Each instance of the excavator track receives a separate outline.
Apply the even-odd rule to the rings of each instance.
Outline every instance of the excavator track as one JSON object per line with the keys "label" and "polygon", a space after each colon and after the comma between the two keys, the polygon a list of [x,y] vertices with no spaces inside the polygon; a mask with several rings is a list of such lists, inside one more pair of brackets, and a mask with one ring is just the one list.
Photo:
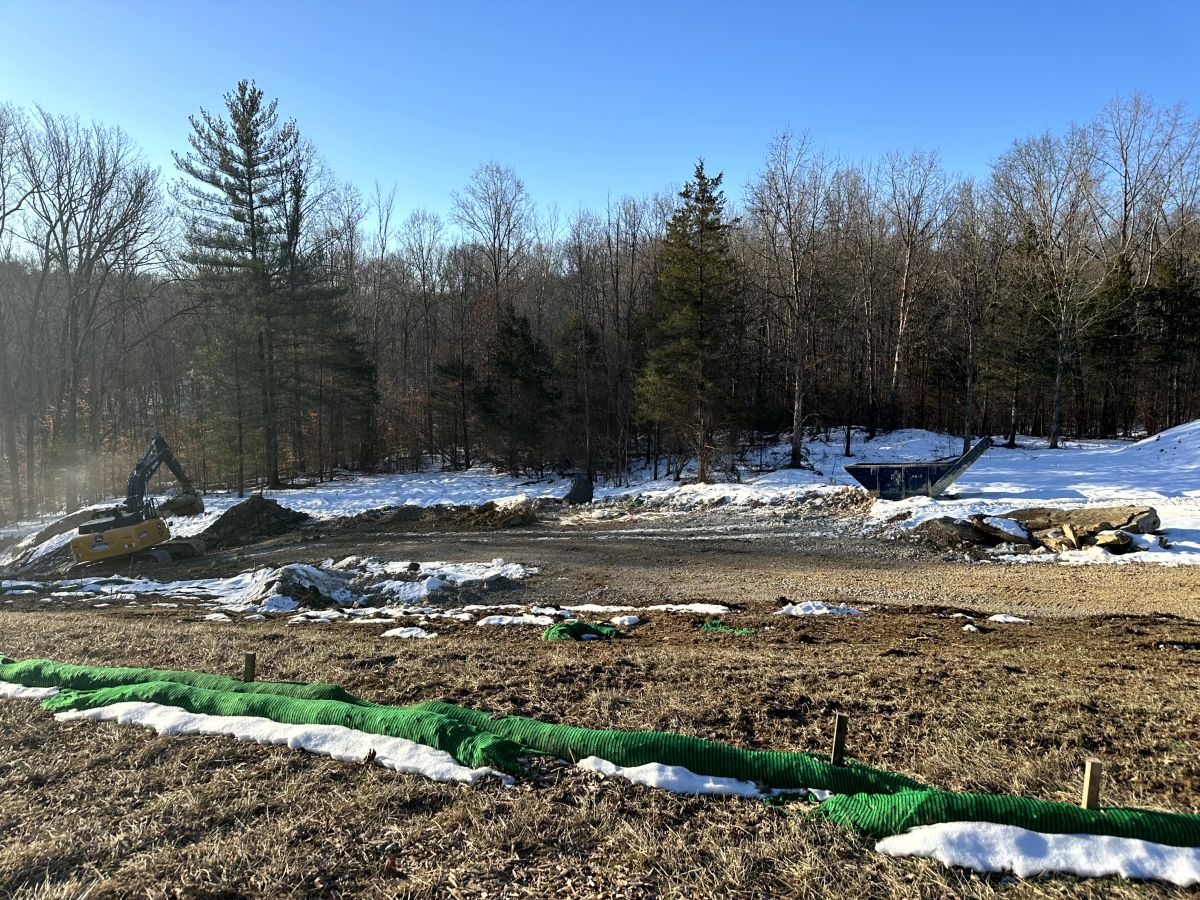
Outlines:
{"label": "excavator track", "polygon": [[179,538],[166,541],[132,556],[133,562],[159,564],[184,559],[189,559],[204,555],[206,548],[204,541],[198,538]]}

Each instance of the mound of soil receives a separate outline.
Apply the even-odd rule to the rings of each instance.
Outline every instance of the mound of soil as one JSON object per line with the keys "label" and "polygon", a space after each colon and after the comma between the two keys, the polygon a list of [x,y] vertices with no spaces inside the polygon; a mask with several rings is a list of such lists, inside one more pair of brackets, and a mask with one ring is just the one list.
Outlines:
{"label": "mound of soil", "polygon": [[537,501],[528,500],[501,506],[492,501],[476,506],[452,507],[443,511],[446,519],[454,525],[462,527],[484,527],[488,528],[513,527],[535,525],[538,521],[537,509],[541,506]]}
{"label": "mound of soil", "polygon": [[337,521],[336,527],[340,529],[370,531],[387,531],[396,527],[413,525],[429,518],[428,511],[417,506],[407,505],[398,507],[390,506],[367,510],[352,516],[343,517]]}
{"label": "mound of soil", "polygon": [[415,506],[386,507],[365,511],[339,520],[336,527],[340,529],[371,532],[386,532],[394,530],[405,530],[419,524],[435,527],[499,528],[532,525],[538,522],[537,510],[542,506],[541,501],[525,500],[520,502],[501,505],[491,501],[475,506],[467,505],[420,508]]}
{"label": "mound of soil", "polygon": [[283,507],[276,501],[257,495],[253,495],[223,513],[213,524],[200,535],[209,551],[242,546],[295,530],[299,525],[310,518],[308,514]]}

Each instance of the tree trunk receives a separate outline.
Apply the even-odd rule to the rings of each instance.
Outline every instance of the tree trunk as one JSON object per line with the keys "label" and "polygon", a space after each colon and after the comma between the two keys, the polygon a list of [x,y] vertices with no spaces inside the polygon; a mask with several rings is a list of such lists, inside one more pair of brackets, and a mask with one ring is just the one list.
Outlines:
{"label": "tree trunk", "polygon": [[790,457],[790,467],[799,468],[804,466],[803,432],[804,411],[803,406],[804,393],[806,385],[806,344],[807,338],[805,326],[802,320],[797,325],[792,406],[792,427]]}
{"label": "tree trunk", "polygon": [[[6,340],[0,337],[0,402],[4,403],[0,412],[3,416],[4,442],[4,450],[8,464],[10,479],[10,494],[12,502],[14,520],[22,518],[24,511],[20,481],[20,465],[16,439],[17,427],[17,399],[12,385]],[[3,303],[0,303],[0,335],[7,335],[4,313]]]}
{"label": "tree trunk", "polygon": [[1054,389],[1053,393],[1051,431],[1049,449],[1059,449],[1061,433],[1064,381],[1067,362],[1067,337],[1065,328],[1060,328],[1057,344]]}
{"label": "tree trunk", "polygon": [[235,418],[238,466],[237,471],[237,496],[242,499],[245,495],[245,452],[240,357],[240,353],[235,346],[234,355]]}
{"label": "tree trunk", "polygon": [[963,453],[965,454],[970,449],[973,432],[974,419],[975,365],[974,342],[969,336],[968,341],[968,354],[964,401]]}

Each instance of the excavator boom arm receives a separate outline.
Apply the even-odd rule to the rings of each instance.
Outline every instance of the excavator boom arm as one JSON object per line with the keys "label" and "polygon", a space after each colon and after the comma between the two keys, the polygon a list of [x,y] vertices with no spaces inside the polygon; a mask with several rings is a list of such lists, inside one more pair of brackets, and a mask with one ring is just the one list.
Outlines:
{"label": "excavator boom arm", "polygon": [[155,434],[145,452],[130,474],[127,484],[125,507],[130,510],[141,510],[145,504],[145,497],[150,480],[160,467],[165,463],[178,482],[182,493],[192,493],[193,489],[189,479],[171,448],[159,434]]}

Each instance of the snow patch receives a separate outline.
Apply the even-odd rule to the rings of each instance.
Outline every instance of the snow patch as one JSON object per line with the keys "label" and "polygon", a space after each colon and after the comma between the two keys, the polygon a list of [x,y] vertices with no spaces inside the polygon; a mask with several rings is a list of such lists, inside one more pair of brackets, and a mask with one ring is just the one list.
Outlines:
{"label": "snow patch", "polygon": [[1031,624],[1030,620],[1008,614],[996,614],[988,617],[988,621],[1004,624]]}
{"label": "snow patch", "polygon": [[816,615],[861,615],[862,611],[851,607],[840,605],[831,606],[819,601],[805,601],[797,604],[788,604],[776,611],[774,615],[785,615],[798,617]]}
{"label": "snow patch", "polygon": [[[421,775],[436,781],[472,784],[484,777],[500,774],[489,768],[471,769],[457,762],[449,753],[404,739],[373,734],[335,725],[298,725],[278,723],[267,718],[244,716],[220,716],[194,713],[175,707],[152,703],[124,702],[88,710],[75,710],[55,714],[59,722],[86,721],[107,721],[142,726],[163,735],[228,735],[240,741],[288,747],[328,756],[343,762],[362,763],[375,751],[374,762],[401,773]],[[508,784],[513,780],[507,776],[500,776]]]}
{"label": "snow patch", "polygon": [[58,687],[27,687],[22,685],[0,681],[0,697],[7,699],[22,700],[35,700],[39,701],[55,695],[60,691]]}
{"label": "snow patch", "polygon": [[1010,825],[970,822],[951,822],[916,827],[903,834],[887,837],[876,844],[876,851],[892,856],[933,858],[949,866],[959,866],[983,873],[1009,871],[1022,878],[1048,873],[1064,873],[1087,877],[1118,876],[1131,879],[1154,879],[1185,887],[1200,884],[1200,848],[1171,846],[1135,839],[1101,835],[1041,833]]}
{"label": "snow patch", "polygon": [[1011,519],[992,516],[987,516],[982,521],[989,527],[1003,535],[1008,542],[1016,544],[1028,542],[1030,537],[1029,532],[1019,523]]}
{"label": "snow patch", "polygon": [[709,615],[723,615],[731,612],[730,608],[719,604],[692,603],[688,604],[660,604],[642,607],[619,605],[581,604],[573,605],[566,608],[572,613],[614,613],[655,611],[693,613]]}
{"label": "snow patch", "polygon": [[579,761],[576,766],[585,770],[597,773],[607,778],[618,777],[637,784],[663,789],[674,793],[694,795],[709,794],[749,797],[761,797],[762,793],[754,782],[725,777],[699,775],[684,767],[652,763],[631,767],[623,767],[592,755]]}
{"label": "snow patch", "polygon": [[548,626],[554,624],[554,620],[551,616],[541,615],[524,614],[519,616],[497,615],[487,616],[475,623],[479,626]]}
{"label": "snow patch", "polygon": [[410,627],[401,627],[391,629],[382,633],[381,637],[389,637],[407,639],[429,639],[436,638],[439,634],[425,631],[423,628],[414,626]]}

